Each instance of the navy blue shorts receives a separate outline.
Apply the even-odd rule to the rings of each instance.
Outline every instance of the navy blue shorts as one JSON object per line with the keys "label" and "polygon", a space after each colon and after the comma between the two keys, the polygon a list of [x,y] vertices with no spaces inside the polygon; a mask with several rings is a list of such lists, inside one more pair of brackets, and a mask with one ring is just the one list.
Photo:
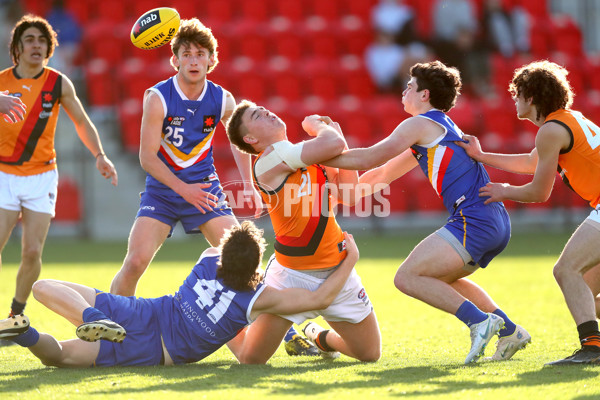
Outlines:
{"label": "navy blue shorts", "polygon": [[466,264],[483,268],[487,266],[491,260],[503,251],[509,242],[511,235],[511,227],[509,215],[504,207],[501,203],[492,203],[488,205],[466,207],[456,212],[448,218],[446,225],[441,230],[447,229],[457,240],[468,253],[473,260],[466,260]]}
{"label": "navy blue shorts", "polygon": [[233,213],[227,202],[226,197],[218,180],[210,180],[211,187],[206,190],[212,193],[219,199],[216,207],[212,210],[203,214],[194,206],[175,193],[169,194],[145,191],[141,193],[140,206],[137,217],[143,216],[152,218],[163,222],[171,227],[170,237],[177,222],[180,220],[187,234],[196,233],[200,233],[199,227],[208,221],[214,218],[227,215],[233,216]]}
{"label": "navy blue shorts", "polygon": [[127,335],[122,343],[118,343],[102,340],[100,344],[100,350],[93,366],[138,366],[161,365],[163,358],[163,352],[158,317],[150,300],[141,298],[119,296],[97,290],[95,306],[113,321],[121,325],[126,331]]}

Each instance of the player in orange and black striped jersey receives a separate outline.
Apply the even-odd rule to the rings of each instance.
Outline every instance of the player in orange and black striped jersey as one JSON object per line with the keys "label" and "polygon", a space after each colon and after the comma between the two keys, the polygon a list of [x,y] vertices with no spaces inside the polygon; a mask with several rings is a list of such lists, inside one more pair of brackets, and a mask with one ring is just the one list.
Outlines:
{"label": "player in orange and black striped jersey", "polygon": [[[332,207],[335,200],[353,205],[355,185],[359,182],[357,173],[318,165],[343,151],[346,144],[338,124],[329,118],[315,115],[306,117],[302,125],[304,129],[313,139],[294,144],[287,140],[285,124],[273,113],[248,101],[242,101],[235,109],[228,124],[227,131],[230,141],[243,151],[257,156],[253,169],[254,180],[268,209],[276,236],[275,253],[268,262],[265,274],[265,282],[274,288],[303,287],[314,291],[323,280],[336,270],[346,255],[343,233],[334,216]],[[325,309],[290,315],[263,314],[249,327],[244,340],[244,350],[240,357],[242,363],[265,363],[276,350],[287,329],[294,323],[298,324],[321,315],[333,329],[324,330],[311,321],[303,329],[304,333],[321,351],[323,356],[329,358],[339,356],[340,352],[362,361],[377,361],[381,354],[381,339],[377,320],[371,303],[357,274],[353,272],[343,289],[330,306]]]}
{"label": "player in orange and black striped jersey", "polygon": [[[96,167],[102,176],[110,180],[113,185],[117,186],[117,174],[113,164],[106,156],[96,129],[85,112],[68,77],[46,66],[57,44],[56,33],[45,19],[31,15],[26,15],[18,21],[13,30],[10,46],[10,52],[14,66],[0,72],[0,87],[19,102],[10,105],[4,121],[0,120],[0,216],[0,251],[4,247],[18,219],[22,218],[22,258],[17,277],[16,289],[11,308],[12,315],[22,314],[33,283],[37,280],[41,267],[41,255],[51,220],[54,215],[58,178],[54,142],[56,126],[60,105],[62,105],[74,124],[80,139],[96,159]],[[19,101],[26,105],[26,112],[22,120],[17,121],[21,114]]]}
{"label": "player in orange and black striped jersey", "polygon": [[475,160],[510,172],[533,174],[532,182],[519,186],[497,183],[489,183],[480,190],[480,196],[487,198],[486,203],[508,200],[523,202],[545,202],[551,194],[557,170],[567,185],[588,202],[593,209],[590,214],[577,229],[563,250],[554,268],[554,274],[577,326],[581,347],[572,356],[546,364],[553,365],[593,363],[600,364],[600,335],[597,319],[600,309],[600,251],[597,245],[600,241],[600,128],[578,111],[572,110],[573,93],[567,78],[568,70],[547,60],[528,64],[516,70],[510,86],[519,119],[526,119],[538,126],[534,149],[529,154],[495,154],[482,152],[477,138],[466,136],[470,143],[462,145]]}

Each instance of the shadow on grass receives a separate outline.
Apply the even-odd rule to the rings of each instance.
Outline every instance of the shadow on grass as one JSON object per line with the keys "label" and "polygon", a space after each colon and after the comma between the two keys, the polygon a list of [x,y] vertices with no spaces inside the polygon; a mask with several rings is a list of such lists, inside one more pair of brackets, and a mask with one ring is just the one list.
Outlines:
{"label": "shadow on grass", "polygon": [[[247,389],[266,390],[268,394],[280,395],[317,394],[335,390],[369,389],[388,388],[386,395],[401,396],[443,395],[473,389],[479,390],[518,387],[546,387],[552,384],[582,381],[592,381],[600,375],[600,369],[587,366],[574,366],[566,368],[543,368],[514,375],[512,380],[482,382],[481,376],[487,372],[473,369],[472,378],[464,379],[464,366],[425,366],[395,367],[377,370],[369,370],[372,365],[375,369],[377,364],[368,364],[352,361],[308,361],[300,360],[291,366],[275,367],[268,365],[239,365],[226,361],[198,363],[171,367],[120,367],[81,369],[36,368],[0,373],[0,392],[20,392],[37,389],[44,386],[71,385],[79,387],[83,384],[102,381],[102,389],[82,389],[83,393],[106,395],[148,393],[163,390],[186,393],[201,390],[205,393],[213,391]],[[362,366],[363,370],[354,370],[353,374],[360,377],[349,380],[335,377],[344,375],[344,369]],[[332,378],[317,380],[302,375],[315,373]],[[141,387],[133,387],[137,382],[149,382]],[[584,396],[577,399],[584,400],[593,398]],[[419,385],[416,390],[409,385]]]}

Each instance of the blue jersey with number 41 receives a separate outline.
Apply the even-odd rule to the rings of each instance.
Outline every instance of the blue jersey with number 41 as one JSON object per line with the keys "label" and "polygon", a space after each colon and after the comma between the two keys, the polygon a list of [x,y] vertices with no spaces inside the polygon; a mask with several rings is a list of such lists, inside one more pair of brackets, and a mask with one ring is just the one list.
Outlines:
{"label": "blue jersey with number 41", "polygon": [[263,283],[258,284],[257,289],[239,292],[225,286],[221,279],[217,278],[217,270],[220,256],[210,254],[215,250],[209,249],[203,253],[198,262],[177,292],[174,296],[164,296],[154,300],[159,318],[161,334],[166,348],[174,363],[179,364],[195,362],[207,357],[237,335],[239,331],[252,322],[250,315],[254,303],[265,287]]}

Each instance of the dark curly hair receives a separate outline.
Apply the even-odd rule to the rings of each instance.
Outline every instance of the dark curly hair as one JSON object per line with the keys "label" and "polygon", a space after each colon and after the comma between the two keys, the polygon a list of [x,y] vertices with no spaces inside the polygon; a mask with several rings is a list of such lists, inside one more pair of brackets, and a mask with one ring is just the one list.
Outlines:
{"label": "dark curly hair", "polygon": [[[195,44],[209,50],[210,55],[214,55],[214,65],[208,67],[207,73],[209,73],[215,68],[218,63],[218,50],[217,52],[218,43],[211,30],[211,29],[202,24],[196,17],[191,19],[181,19],[179,29],[171,41],[171,48],[174,56],[178,57],[178,52],[181,46],[188,47],[192,44]],[[173,65],[176,69],[178,68]]]}
{"label": "dark curly hair", "polygon": [[454,107],[462,85],[459,71],[453,67],[449,67],[438,61],[424,63],[418,63],[411,67],[410,72],[410,76],[416,78],[418,92],[427,89],[430,93],[430,104],[434,107],[444,112],[447,112]]}
{"label": "dark curly hair", "polygon": [[12,38],[9,47],[12,61],[14,65],[18,65],[22,45],[21,41],[23,33],[30,27],[34,27],[38,29],[46,40],[47,44],[47,53],[45,57],[46,61],[53,56],[54,50],[58,45],[57,34],[47,20],[41,17],[31,14],[27,14],[18,21],[13,29],[11,34]]}
{"label": "dark curly hair", "polygon": [[533,62],[515,70],[512,81],[509,86],[509,91],[513,97],[517,97],[521,95],[526,99],[532,98],[532,103],[535,107],[537,112],[536,118],[544,117],[557,110],[570,108],[573,102],[574,93],[570,84],[567,78],[569,72],[563,67],[555,63],[546,60]]}
{"label": "dark curly hair", "polygon": [[242,117],[245,111],[250,107],[256,107],[256,104],[247,100],[242,100],[235,108],[228,122],[226,131],[230,142],[236,146],[241,151],[245,153],[254,155],[259,154],[252,146],[243,140],[244,134],[242,131],[243,124],[242,123]]}
{"label": "dark curly hair", "polygon": [[255,289],[263,277],[257,270],[262,261],[262,258],[266,245],[265,239],[263,237],[263,230],[259,229],[250,221],[244,221],[240,226],[236,226],[227,231],[221,239],[220,248],[221,257],[220,261],[220,265],[217,271],[217,277],[222,279],[227,286],[237,291],[243,291]]}

